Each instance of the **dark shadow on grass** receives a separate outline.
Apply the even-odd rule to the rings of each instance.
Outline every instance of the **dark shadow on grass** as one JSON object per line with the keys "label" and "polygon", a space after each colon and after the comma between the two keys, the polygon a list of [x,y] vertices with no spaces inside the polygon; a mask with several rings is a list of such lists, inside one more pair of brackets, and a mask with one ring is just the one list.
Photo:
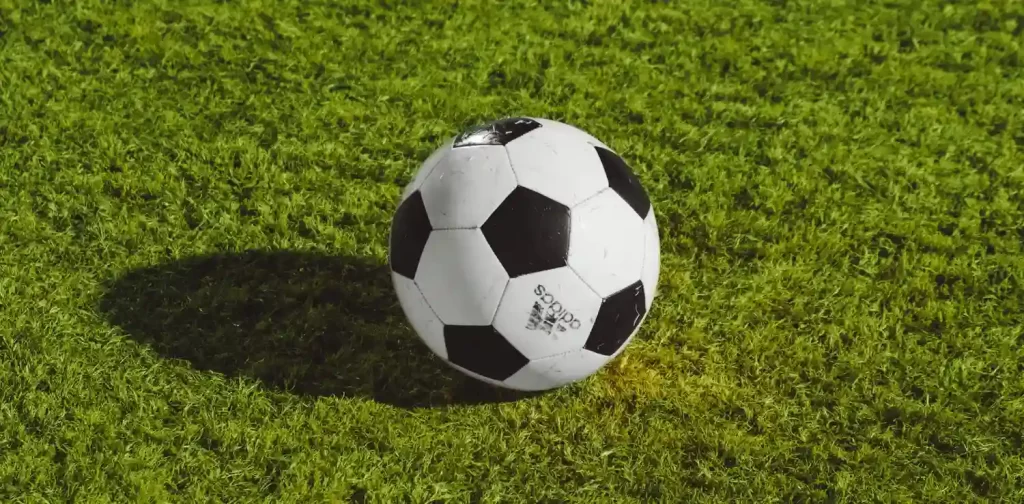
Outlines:
{"label": "dark shadow on grass", "polygon": [[112,282],[100,305],[103,312],[127,333],[166,356],[189,361],[197,369],[254,377],[270,386],[293,393],[312,396],[359,396],[406,408],[503,402],[533,396],[486,385],[459,373],[430,352],[409,327],[394,294],[388,267],[361,259],[296,252],[253,252],[207,256],[134,271]]}

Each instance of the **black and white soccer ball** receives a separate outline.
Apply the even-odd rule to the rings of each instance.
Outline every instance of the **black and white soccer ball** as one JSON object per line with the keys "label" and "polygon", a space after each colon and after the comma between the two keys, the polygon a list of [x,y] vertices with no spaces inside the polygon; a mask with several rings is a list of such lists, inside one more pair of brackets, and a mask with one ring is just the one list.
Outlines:
{"label": "black and white soccer ball", "polygon": [[392,222],[389,260],[398,299],[412,328],[434,353],[465,374],[491,384],[518,390],[534,391],[555,388],[590,376],[622,351],[637,332],[652,304],[659,276],[660,258],[659,234],[651,202],[640,182],[618,154],[588,133],[567,124],[547,119],[521,117],[502,119],[461,133],[448,141],[429,156],[406,187]]}

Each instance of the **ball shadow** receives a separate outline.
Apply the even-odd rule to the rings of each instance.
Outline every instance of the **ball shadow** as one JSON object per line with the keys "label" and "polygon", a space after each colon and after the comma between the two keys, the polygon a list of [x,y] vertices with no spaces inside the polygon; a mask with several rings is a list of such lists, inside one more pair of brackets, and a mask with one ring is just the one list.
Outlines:
{"label": "ball shadow", "polygon": [[504,402],[534,396],[487,385],[454,370],[428,350],[409,327],[392,288],[389,268],[373,261],[300,252],[272,252],[252,251],[239,254],[216,254],[133,271],[111,282],[99,305],[102,312],[129,335],[167,357],[187,360],[197,369],[215,371],[231,376],[251,376],[274,388],[306,396],[359,396],[405,408]]}

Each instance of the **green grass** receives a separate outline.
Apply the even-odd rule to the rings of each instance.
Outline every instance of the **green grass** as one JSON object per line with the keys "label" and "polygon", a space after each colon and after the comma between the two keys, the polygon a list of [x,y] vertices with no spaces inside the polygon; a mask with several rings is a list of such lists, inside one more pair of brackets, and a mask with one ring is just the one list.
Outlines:
{"label": "green grass", "polygon": [[[261,1],[39,2],[0,0],[0,502],[84,502],[879,502],[1024,501],[1024,6],[1019,2],[806,1],[538,2]],[[660,295],[640,335],[621,357],[590,379],[543,396],[517,398],[468,383],[431,356],[404,323],[386,275],[387,233],[398,196],[418,164],[443,138],[479,121],[519,114],[554,118],[583,127],[626,156],[648,189],[661,222],[663,260]]]}

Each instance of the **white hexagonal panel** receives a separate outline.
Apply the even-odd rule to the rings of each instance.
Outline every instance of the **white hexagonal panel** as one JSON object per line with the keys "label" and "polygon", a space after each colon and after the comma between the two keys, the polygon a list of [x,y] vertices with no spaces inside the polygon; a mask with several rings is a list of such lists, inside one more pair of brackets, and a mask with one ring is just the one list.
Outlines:
{"label": "white hexagonal panel", "polygon": [[443,359],[447,359],[447,353],[444,340],[443,331],[444,326],[428,304],[414,281],[396,273],[392,273],[392,278],[397,297],[406,317],[413,329],[430,350]]}
{"label": "white hexagonal panel", "polygon": [[507,274],[479,229],[434,230],[427,241],[416,274],[415,281],[427,302],[443,323],[453,325],[487,325],[491,323],[509,278]]}
{"label": "white hexagonal panel", "polygon": [[567,267],[563,267],[520,276],[510,280],[498,308],[493,324],[495,328],[500,333],[528,359],[538,359],[582,348],[586,341],[601,306],[602,298],[583,282],[573,270]]}
{"label": "white hexagonal panel", "polygon": [[402,194],[401,199],[405,199],[416,190],[420,188],[423,182],[437,165],[447,154],[451,147],[454,136],[446,140],[442,145],[433,151],[423,163],[418,168],[413,178],[405,187]]}
{"label": "white hexagonal panel", "polygon": [[575,126],[562,122],[550,119],[536,118],[531,118],[539,122],[544,127],[554,130],[558,130],[572,137],[578,138],[582,141],[614,151],[605,144],[589,133]]}
{"label": "white hexagonal panel", "polygon": [[592,289],[603,298],[615,293],[640,279],[644,261],[645,237],[643,222],[637,214],[615,191],[609,189],[571,209],[571,230],[568,263]]}
{"label": "white hexagonal panel", "polygon": [[609,183],[601,161],[594,147],[581,136],[571,135],[566,129],[559,127],[552,128],[540,127],[509,143],[506,148],[519,185],[533,190],[565,205],[571,207],[607,188]]}
{"label": "white hexagonal panel", "polygon": [[645,244],[645,255],[641,278],[644,288],[646,298],[645,305],[649,312],[657,292],[658,281],[660,272],[660,238],[654,211],[652,209],[648,214],[644,222]]}
{"label": "white hexagonal panel", "polygon": [[596,372],[610,360],[610,358],[584,349],[579,349],[562,354],[532,361],[502,383],[509,388],[526,391],[537,391],[550,389],[570,384],[588,377]]}
{"label": "white hexagonal panel", "polygon": [[420,188],[430,221],[434,229],[469,228],[479,227],[516,186],[516,178],[509,163],[508,156],[503,146],[484,145],[460,147],[450,149],[426,178]]}

